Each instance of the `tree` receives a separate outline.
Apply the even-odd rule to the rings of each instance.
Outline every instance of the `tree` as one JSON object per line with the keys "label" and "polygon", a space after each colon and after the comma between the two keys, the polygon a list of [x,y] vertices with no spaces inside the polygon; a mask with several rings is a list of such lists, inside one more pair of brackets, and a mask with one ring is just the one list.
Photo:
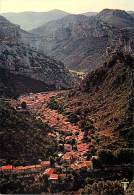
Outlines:
{"label": "tree", "polygon": [[25,103],[24,100],[21,104],[22,109],[26,109],[27,107],[26,101]]}
{"label": "tree", "polygon": [[71,123],[77,123],[79,121],[79,117],[75,114],[71,113],[73,114],[71,114],[68,116],[70,124]]}
{"label": "tree", "polygon": [[134,149],[130,148],[121,148],[117,150],[114,152],[114,153],[116,161],[116,163],[122,164],[125,163],[123,164],[127,163],[125,164],[129,163],[133,164],[134,158],[133,160],[134,153]]}
{"label": "tree", "polygon": [[81,194],[86,194],[93,195],[91,194],[100,195],[123,195],[124,193],[123,187],[121,186],[121,182],[117,181],[110,181],[106,180],[108,181],[101,181],[95,182],[92,184],[90,184],[86,185],[84,189],[81,189]]}
{"label": "tree", "polygon": [[102,163],[103,164],[113,164],[114,160],[114,156],[111,150],[103,149],[98,151],[98,156],[100,160]]}
{"label": "tree", "polygon": [[52,167],[53,167],[55,163],[55,159],[51,157],[50,159],[50,163]]}
{"label": "tree", "polygon": [[45,192],[47,192],[50,184],[48,177],[48,175],[44,175],[43,178],[43,187]]}

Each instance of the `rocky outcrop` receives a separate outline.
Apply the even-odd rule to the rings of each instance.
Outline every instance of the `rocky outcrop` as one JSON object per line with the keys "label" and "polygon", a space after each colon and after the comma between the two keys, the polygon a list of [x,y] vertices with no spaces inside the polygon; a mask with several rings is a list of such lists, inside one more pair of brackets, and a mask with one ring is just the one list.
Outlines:
{"label": "rocky outcrop", "polygon": [[[1,17],[0,20],[0,38],[1,36],[0,45],[0,68],[3,69],[16,77],[16,75],[21,75],[21,77],[25,77],[33,80],[42,82],[42,86],[46,86],[47,86],[47,90],[49,85],[52,90],[52,86],[57,89],[62,88],[67,88],[71,86],[73,81],[72,76],[66,68],[63,63],[57,61],[46,56],[40,52],[37,52],[37,50],[33,48],[32,48],[27,44],[23,43],[22,35],[22,31],[19,26],[14,25],[7,21],[5,18]],[[44,89],[41,87],[42,91]],[[32,86],[31,84],[31,88],[32,90]],[[35,92],[34,88],[33,86],[33,89]]]}
{"label": "rocky outcrop", "polygon": [[53,56],[57,59],[59,59],[65,63],[70,69],[85,70],[94,69],[96,66],[96,60],[101,61],[104,51],[107,46],[108,41],[108,37],[107,34],[109,30],[109,27],[102,22],[101,22],[95,19],[97,18],[92,17],[88,17],[81,15],[70,15],[58,21],[48,23],[47,25],[39,28],[32,31],[32,33],[39,34],[43,37],[42,44],[43,42],[44,47],[41,46],[45,54]]}
{"label": "rocky outcrop", "polygon": [[126,12],[121,10],[110,10],[106,9],[101,12],[95,16],[89,17],[82,15],[70,15],[59,20],[47,23],[47,24],[39,28],[35,29],[30,32],[37,34],[43,37],[40,47],[44,52],[44,53],[48,55],[53,56],[57,59],[59,59],[67,65],[71,69],[75,69],[81,71],[90,71],[100,66],[103,62],[106,49],[111,43],[112,39],[116,38],[121,28],[128,28],[130,32],[134,30],[134,21],[133,17]]}
{"label": "rocky outcrop", "polygon": [[97,13],[97,17],[113,27],[118,28],[133,27],[134,27],[134,18],[128,13],[123,10],[113,9],[106,9],[102,10],[98,15]]}
{"label": "rocky outcrop", "polygon": [[9,42],[13,41],[16,42],[18,41],[20,37],[20,32],[19,34],[20,30],[20,26],[19,25],[15,25],[11,23],[6,19],[2,16],[0,16],[0,42]]}

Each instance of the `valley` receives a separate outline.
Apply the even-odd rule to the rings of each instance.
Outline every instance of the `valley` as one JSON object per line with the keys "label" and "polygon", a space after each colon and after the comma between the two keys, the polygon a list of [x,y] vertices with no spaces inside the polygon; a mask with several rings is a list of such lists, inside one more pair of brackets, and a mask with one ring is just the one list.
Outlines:
{"label": "valley", "polygon": [[72,14],[58,10],[53,10],[49,12],[36,12],[8,13],[0,17],[0,194],[63,194],[82,195],[86,194],[93,195],[132,195],[134,188],[133,172],[134,164],[134,146],[133,148],[134,134],[133,112],[134,104],[134,22],[133,12],[129,12],[117,9],[104,9],[98,13],[96,12],[89,12],[81,14]]}
{"label": "valley", "polygon": [[[99,174],[103,174],[104,179],[117,177],[119,181],[125,177],[130,178],[132,177],[131,169],[133,168],[131,164],[123,164],[119,166],[116,163],[111,165],[103,163],[99,161],[100,156],[98,156],[98,151],[101,151],[100,146],[102,147],[104,142],[107,147],[111,147],[115,150],[118,150],[118,147],[123,145],[127,148],[127,142],[121,138],[119,142],[118,135],[113,132],[109,130],[101,131],[96,128],[93,123],[86,127],[80,127],[80,124],[75,121],[76,119],[75,117],[70,120],[69,114],[67,109],[63,108],[61,110],[60,104],[69,91],[51,91],[49,92],[45,92],[20,96],[17,100],[11,100],[10,105],[16,110],[23,113],[28,112],[43,123],[48,125],[51,130],[47,134],[47,139],[51,139],[56,143],[56,147],[51,154],[47,158],[43,158],[36,160],[36,164],[21,166],[10,165],[1,167],[1,171],[6,175],[13,175],[21,180],[28,181],[28,182],[32,180],[35,184],[30,188],[25,188],[28,190],[33,190],[29,192],[33,192],[35,190],[35,186],[38,184],[46,186],[45,191],[51,193],[55,192],[59,192],[65,189],[68,191],[72,191],[73,194],[81,192],[79,191],[81,184],[85,184],[85,179],[89,177],[95,177],[96,180],[100,181]],[[80,184],[76,177],[83,177]],[[42,184],[42,179],[45,178],[46,183]],[[21,105],[25,103],[25,108],[21,108]],[[112,140],[114,140],[114,146],[111,146]],[[68,190],[66,189],[65,185],[68,185]],[[38,192],[43,189],[39,187]],[[115,184],[120,186],[120,182],[117,184]],[[88,138],[90,134],[90,139]],[[70,115],[74,113],[70,113]]]}

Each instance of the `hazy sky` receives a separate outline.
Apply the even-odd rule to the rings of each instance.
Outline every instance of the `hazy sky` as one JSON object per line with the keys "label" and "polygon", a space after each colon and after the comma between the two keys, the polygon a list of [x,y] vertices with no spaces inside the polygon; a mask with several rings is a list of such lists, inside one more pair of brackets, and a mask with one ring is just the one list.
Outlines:
{"label": "hazy sky", "polygon": [[31,11],[48,11],[54,9],[60,9],[68,12],[75,13],[80,13],[90,11],[99,11],[105,8],[115,8],[129,10],[134,10],[134,0],[0,0],[0,12],[12,12]]}

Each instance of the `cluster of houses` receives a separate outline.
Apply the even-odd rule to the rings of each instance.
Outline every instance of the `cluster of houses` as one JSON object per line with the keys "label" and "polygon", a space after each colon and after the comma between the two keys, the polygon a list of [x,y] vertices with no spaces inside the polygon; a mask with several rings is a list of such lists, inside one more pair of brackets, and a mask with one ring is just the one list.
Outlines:
{"label": "cluster of houses", "polygon": [[[83,142],[83,140],[84,132],[80,131],[78,127],[75,125],[70,124],[70,122],[66,121],[65,117],[60,114],[60,115],[56,112],[46,107],[45,110],[42,108],[42,104],[44,101],[44,95],[42,94],[38,94],[35,96],[31,93],[28,100],[25,96],[20,100],[26,101],[28,106],[30,106],[36,110],[39,110],[39,116],[37,116],[37,119],[43,119],[41,120],[50,122],[51,126],[55,126],[56,124],[57,130],[58,131],[50,132],[48,133],[49,137],[53,137],[57,140],[58,146],[63,146],[59,149],[57,154],[59,158],[57,159],[60,161],[55,161],[55,165],[51,165],[50,161],[41,161],[40,164],[28,166],[22,166],[14,167],[11,165],[0,167],[0,172],[8,173],[21,174],[30,174],[43,175],[47,175],[49,180],[53,183],[56,183],[59,179],[59,178],[63,180],[66,178],[66,170],[64,166],[67,163],[68,167],[75,171],[79,171],[80,169],[85,168],[89,171],[93,169],[93,166],[92,159],[88,161],[85,154],[89,151],[91,147],[89,143],[88,144]],[[60,167],[61,171],[60,174],[56,171]],[[61,118],[58,120],[57,116]],[[50,97],[53,95],[51,93]]]}
{"label": "cluster of houses", "polygon": [[3,166],[0,167],[0,172],[7,174],[24,174],[22,173],[27,174],[32,173],[36,173],[40,172],[44,170],[48,167],[50,167],[50,162],[48,161],[43,161],[39,164],[26,166],[16,166],[16,167],[11,165],[7,165]]}
{"label": "cluster of houses", "polygon": [[[33,174],[38,175],[36,174],[47,175],[49,180],[53,183],[56,183],[59,179],[64,180],[66,177],[66,173],[64,165],[64,162],[68,163],[69,167],[73,169],[71,170],[77,171],[83,168],[85,168],[88,170],[92,170],[93,168],[92,160],[90,161],[79,161],[77,156],[76,155],[74,151],[73,151],[65,153],[62,157],[63,164],[60,167],[56,162],[54,167],[52,167],[50,161],[41,161],[40,164],[25,166],[15,166],[17,167],[10,165],[5,165],[0,167],[0,173],[7,174],[25,175]],[[57,173],[57,169],[60,168],[62,173],[58,174]]]}

